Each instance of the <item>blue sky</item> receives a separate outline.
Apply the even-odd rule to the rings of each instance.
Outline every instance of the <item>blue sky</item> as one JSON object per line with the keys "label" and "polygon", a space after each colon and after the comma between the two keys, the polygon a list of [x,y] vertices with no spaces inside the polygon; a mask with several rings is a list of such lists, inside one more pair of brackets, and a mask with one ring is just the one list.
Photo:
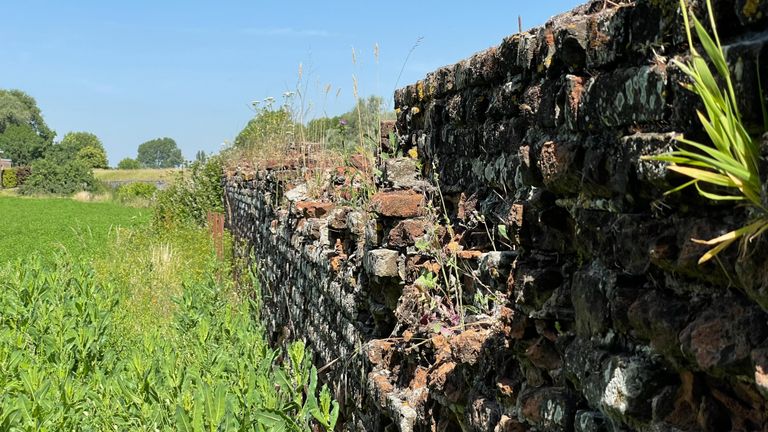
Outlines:
{"label": "blue sky", "polygon": [[[67,131],[91,131],[103,140],[112,165],[124,157],[134,157],[139,143],[164,135],[175,139],[188,159],[198,150],[217,151],[223,142],[232,140],[253,114],[248,103],[295,89],[300,63],[306,88],[305,104],[311,108],[311,115],[340,114],[354,105],[352,77],[357,76],[361,95],[380,94],[389,102],[402,66],[416,40],[423,38],[405,65],[398,87],[414,82],[439,66],[454,63],[480,50],[498,44],[504,36],[517,32],[517,16],[522,15],[524,29],[544,23],[551,15],[566,12],[582,2],[576,0],[444,2],[432,1],[392,1],[383,3],[364,1],[203,1],[185,0],[163,1],[3,1],[3,24],[0,29],[0,88],[18,88],[35,97],[49,126],[57,131],[59,140]],[[333,87],[326,98],[322,89],[329,84]],[[379,44],[378,63],[374,55],[374,45]],[[353,47],[358,61],[352,63]]]}

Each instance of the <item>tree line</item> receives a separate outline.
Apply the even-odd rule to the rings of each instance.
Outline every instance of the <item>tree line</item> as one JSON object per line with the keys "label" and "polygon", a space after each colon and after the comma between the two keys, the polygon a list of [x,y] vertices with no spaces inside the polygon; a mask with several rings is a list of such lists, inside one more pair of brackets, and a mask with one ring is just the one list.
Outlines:
{"label": "tree line", "polygon": [[[58,142],[54,142],[57,133],[48,127],[34,98],[19,90],[0,90],[0,151],[4,158],[12,159],[16,165],[26,166],[42,159],[48,159],[52,162],[81,162],[89,168],[108,168],[108,158],[103,144],[97,136],[89,132],[69,132]],[[181,151],[172,138],[165,137],[151,140],[139,145],[136,159],[127,158],[120,162],[128,168],[168,168],[182,165],[184,161]]]}
{"label": "tree line", "polygon": [[[92,169],[109,167],[106,149],[101,141],[95,134],[88,132],[69,132],[59,141],[55,141],[56,133],[46,123],[34,98],[19,90],[8,90],[0,89],[0,157],[10,159],[15,166],[30,167],[31,174],[27,177],[20,191],[32,193],[43,193],[66,194],[79,190],[92,190],[96,183]],[[180,166],[184,161],[181,151],[173,139],[165,137],[151,140],[139,145],[135,159],[127,158],[120,162],[118,168],[166,168]]]}

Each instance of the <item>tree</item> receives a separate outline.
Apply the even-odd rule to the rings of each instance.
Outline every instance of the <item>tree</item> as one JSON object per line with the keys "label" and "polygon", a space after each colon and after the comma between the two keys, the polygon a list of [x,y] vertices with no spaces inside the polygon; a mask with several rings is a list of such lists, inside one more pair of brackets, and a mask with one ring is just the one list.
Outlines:
{"label": "tree", "polygon": [[137,160],[141,166],[149,168],[166,168],[180,166],[184,161],[181,151],[174,140],[166,137],[151,140],[141,144],[138,148]]}
{"label": "tree", "polygon": [[62,195],[67,195],[81,191],[94,191],[96,183],[92,170],[83,162],[79,160],[72,160],[61,162],[47,158],[35,161],[32,165],[32,173],[21,187],[20,192],[23,194],[31,194],[44,193]]}
{"label": "tree", "polygon": [[11,124],[6,127],[3,133],[0,133],[0,149],[4,158],[11,158],[16,165],[28,165],[35,160],[43,158],[50,146],[43,138],[38,135],[30,125],[26,124]]}
{"label": "tree", "polygon": [[124,158],[118,163],[117,168],[120,169],[137,169],[141,168],[139,163],[136,159],[130,158]]}
{"label": "tree", "polygon": [[207,160],[208,156],[203,150],[199,150],[196,154],[195,157],[195,161],[198,162],[204,163]]}
{"label": "tree", "polygon": [[108,163],[107,156],[103,148],[95,147],[91,145],[84,147],[77,152],[76,159],[77,160],[81,161],[91,168],[108,168]]}
{"label": "tree", "polygon": [[[78,159],[82,156],[86,157],[86,163],[93,168],[106,168],[108,165],[106,152],[102,143],[96,135],[88,132],[68,132],[60,142],[52,147],[48,155],[61,163],[66,161]],[[84,150],[90,146],[91,150]]]}
{"label": "tree", "polygon": [[18,90],[0,90],[0,136],[7,135],[0,142],[0,148],[4,153],[4,157],[11,158],[18,164],[27,164],[36,159],[42,158],[46,150],[52,143],[56,133],[47,127],[34,98]]}

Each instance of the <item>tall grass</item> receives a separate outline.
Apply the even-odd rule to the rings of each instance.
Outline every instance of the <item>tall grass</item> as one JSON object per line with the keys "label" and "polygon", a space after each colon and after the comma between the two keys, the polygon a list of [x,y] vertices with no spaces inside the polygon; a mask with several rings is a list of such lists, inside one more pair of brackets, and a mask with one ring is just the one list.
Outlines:
{"label": "tall grass", "polygon": [[[668,169],[689,178],[687,182],[667,192],[671,193],[693,186],[702,197],[715,201],[732,201],[745,203],[751,210],[751,221],[744,226],[712,239],[692,241],[713,247],[698,260],[700,264],[710,260],[737,240],[741,240],[743,252],[747,244],[768,229],[768,212],[762,195],[758,161],[759,151],[757,138],[750,136],[745,126],[738,108],[738,100],[717,30],[710,0],[706,2],[712,37],[695,16],[689,17],[685,0],[680,0],[690,51],[690,61],[674,63],[693,81],[685,87],[699,96],[706,111],[696,113],[712,144],[699,143],[682,137],[676,138],[681,145],[676,151],[649,158],[669,163]],[[693,43],[692,27],[707,57],[716,70],[714,75],[707,61]],[[763,106],[765,126],[768,131],[768,117]],[[720,88],[716,75],[724,83],[725,89]]]}

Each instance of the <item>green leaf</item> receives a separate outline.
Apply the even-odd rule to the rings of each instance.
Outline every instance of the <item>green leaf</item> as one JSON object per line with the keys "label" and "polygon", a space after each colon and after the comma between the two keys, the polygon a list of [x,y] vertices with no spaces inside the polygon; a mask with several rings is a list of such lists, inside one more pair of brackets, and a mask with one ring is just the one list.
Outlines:
{"label": "green leaf", "polygon": [[697,36],[709,58],[714,65],[720,76],[726,77],[729,73],[727,65],[721,49],[712,39],[697,18],[693,17],[694,28],[696,32]]}
{"label": "green leaf", "polygon": [[710,183],[721,186],[730,187],[737,187],[728,176],[704,170],[688,167],[676,165],[670,165],[668,169],[690,177],[696,180]]}
{"label": "green leaf", "polygon": [[176,427],[178,431],[185,432],[195,432],[190,421],[188,416],[184,410],[180,405],[177,405],[176,412]]}
{"label": "green leaf", "polygon": [[502,224],[503,225],[498,225],[497,228],[499,235],[506,240],[509,240],[509,237],[507,231],[507,226]]}

